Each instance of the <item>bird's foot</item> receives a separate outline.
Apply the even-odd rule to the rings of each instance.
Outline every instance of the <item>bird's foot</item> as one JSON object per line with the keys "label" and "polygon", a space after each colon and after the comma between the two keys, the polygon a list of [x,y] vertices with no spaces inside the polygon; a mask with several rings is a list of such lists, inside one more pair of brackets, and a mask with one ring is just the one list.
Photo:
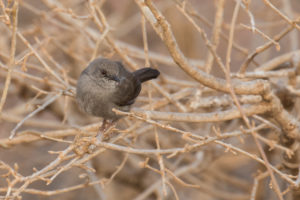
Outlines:
{"label": "bird's foot", "polygon": [[115,127],[116,123],[116,121],[109,121],[104,119],[102,124],[101,127],[100,127],[96,137],[102,142],[105,141],[109,141],[110,137],[111,130]]}

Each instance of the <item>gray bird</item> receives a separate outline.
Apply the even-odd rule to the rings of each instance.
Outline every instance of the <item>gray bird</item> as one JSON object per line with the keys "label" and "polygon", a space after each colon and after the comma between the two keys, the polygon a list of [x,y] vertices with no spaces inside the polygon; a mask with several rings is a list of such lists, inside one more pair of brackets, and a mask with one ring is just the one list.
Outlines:
{"label": "gray bird", "polygon": [[158,77],[160,73],[158,70],[150,68],[144,68],[131,72],[125,69],[122,63],[102,58],[97,58],[89,64],[87,68],[81,73],[77,83],[77,90],[76,99],[80,108],[84,111],[91,115],[101,117],[105,120],[109,120],[116,121],[122,117],[111,110],[114,108],[123,111],[129,111],[131,106],[141,91],[141,83]]}

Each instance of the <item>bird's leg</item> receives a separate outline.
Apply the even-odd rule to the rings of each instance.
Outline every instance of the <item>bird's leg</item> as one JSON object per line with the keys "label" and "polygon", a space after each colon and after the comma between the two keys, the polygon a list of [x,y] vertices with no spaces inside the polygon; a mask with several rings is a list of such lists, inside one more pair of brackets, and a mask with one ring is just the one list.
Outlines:
{"label": "bird's leg", "polygon": [[101,126],[100,126],[96,136],[96,144],[92,144],[89,147],[88,152],[90,153],[94,151],[97,143],[107,141],[109,141],[110,137],[111,129],[115,126],[116,122],[116,120],[114,121],[109,121],[104,119]]}
{"label": "bird's leg", "polygon": [[102,134],[105,132],[107,124],[108,123],[106,119],[103,119],[102,124],[99,128],[97,135],[98,137],[101,133]]}
{"label": "bird's leg", "polygon": [[102,123],[101,127],[100,127],[96,137],[101,141],[108,141],[110,138],[109,133],[110,135],[110,131],[109,130],[116,124],[116,120],[114,121],[109,121],[105,119],[104,119]]}

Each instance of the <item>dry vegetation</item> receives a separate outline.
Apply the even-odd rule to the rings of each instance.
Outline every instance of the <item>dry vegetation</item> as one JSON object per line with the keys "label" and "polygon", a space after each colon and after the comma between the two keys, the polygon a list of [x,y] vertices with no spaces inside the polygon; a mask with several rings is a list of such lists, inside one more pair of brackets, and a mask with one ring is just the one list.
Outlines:
{"label": "dry vegetation", "polygon": [[[277,199],[300,200],[300,160],[299,156],[300,126],[299,118],[300,70],[299,34],[300,30],[300,0],[192,0],[188,1],[176,0],[101,0],[68,0],[18,1],[0,0],[0,68],[1,72],[0,129],[0,199],[99,199],[103,200],[128,199],[156,199],[247,200]],[[131,71],[147,65],[161,70],[161,76],[157,79],[144,84],[142,92],[130,113],[119,113],[126,116],[107,131],[105,140],[99,140],[95,136],[101,124],[101,119],[88,116],[79,110],[74,99],[76,81],[80,73],[90,61],[99,56],[122,61]]]}

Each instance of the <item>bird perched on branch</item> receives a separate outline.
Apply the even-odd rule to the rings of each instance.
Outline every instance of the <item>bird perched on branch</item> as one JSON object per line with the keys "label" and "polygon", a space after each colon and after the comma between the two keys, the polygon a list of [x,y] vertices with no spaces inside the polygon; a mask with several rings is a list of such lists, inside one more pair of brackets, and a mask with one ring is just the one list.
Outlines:
{"label": "bird perched on branch", "polygon": [[104,121],[109,120],[116,121],[122,117],[111,110],[114,108],[125,112],[129,111],[131,106],[140,92],[142,83],[158,77],[160,73],[158,70],[151,68],[143,68],[130,73],[121,62],[113,61],[102,58],[97,58],[89,64],[87,68],[82,71],[77,83],[77,90],[76,99],[80,108],[89,114],[95,116],[102,117]]}

